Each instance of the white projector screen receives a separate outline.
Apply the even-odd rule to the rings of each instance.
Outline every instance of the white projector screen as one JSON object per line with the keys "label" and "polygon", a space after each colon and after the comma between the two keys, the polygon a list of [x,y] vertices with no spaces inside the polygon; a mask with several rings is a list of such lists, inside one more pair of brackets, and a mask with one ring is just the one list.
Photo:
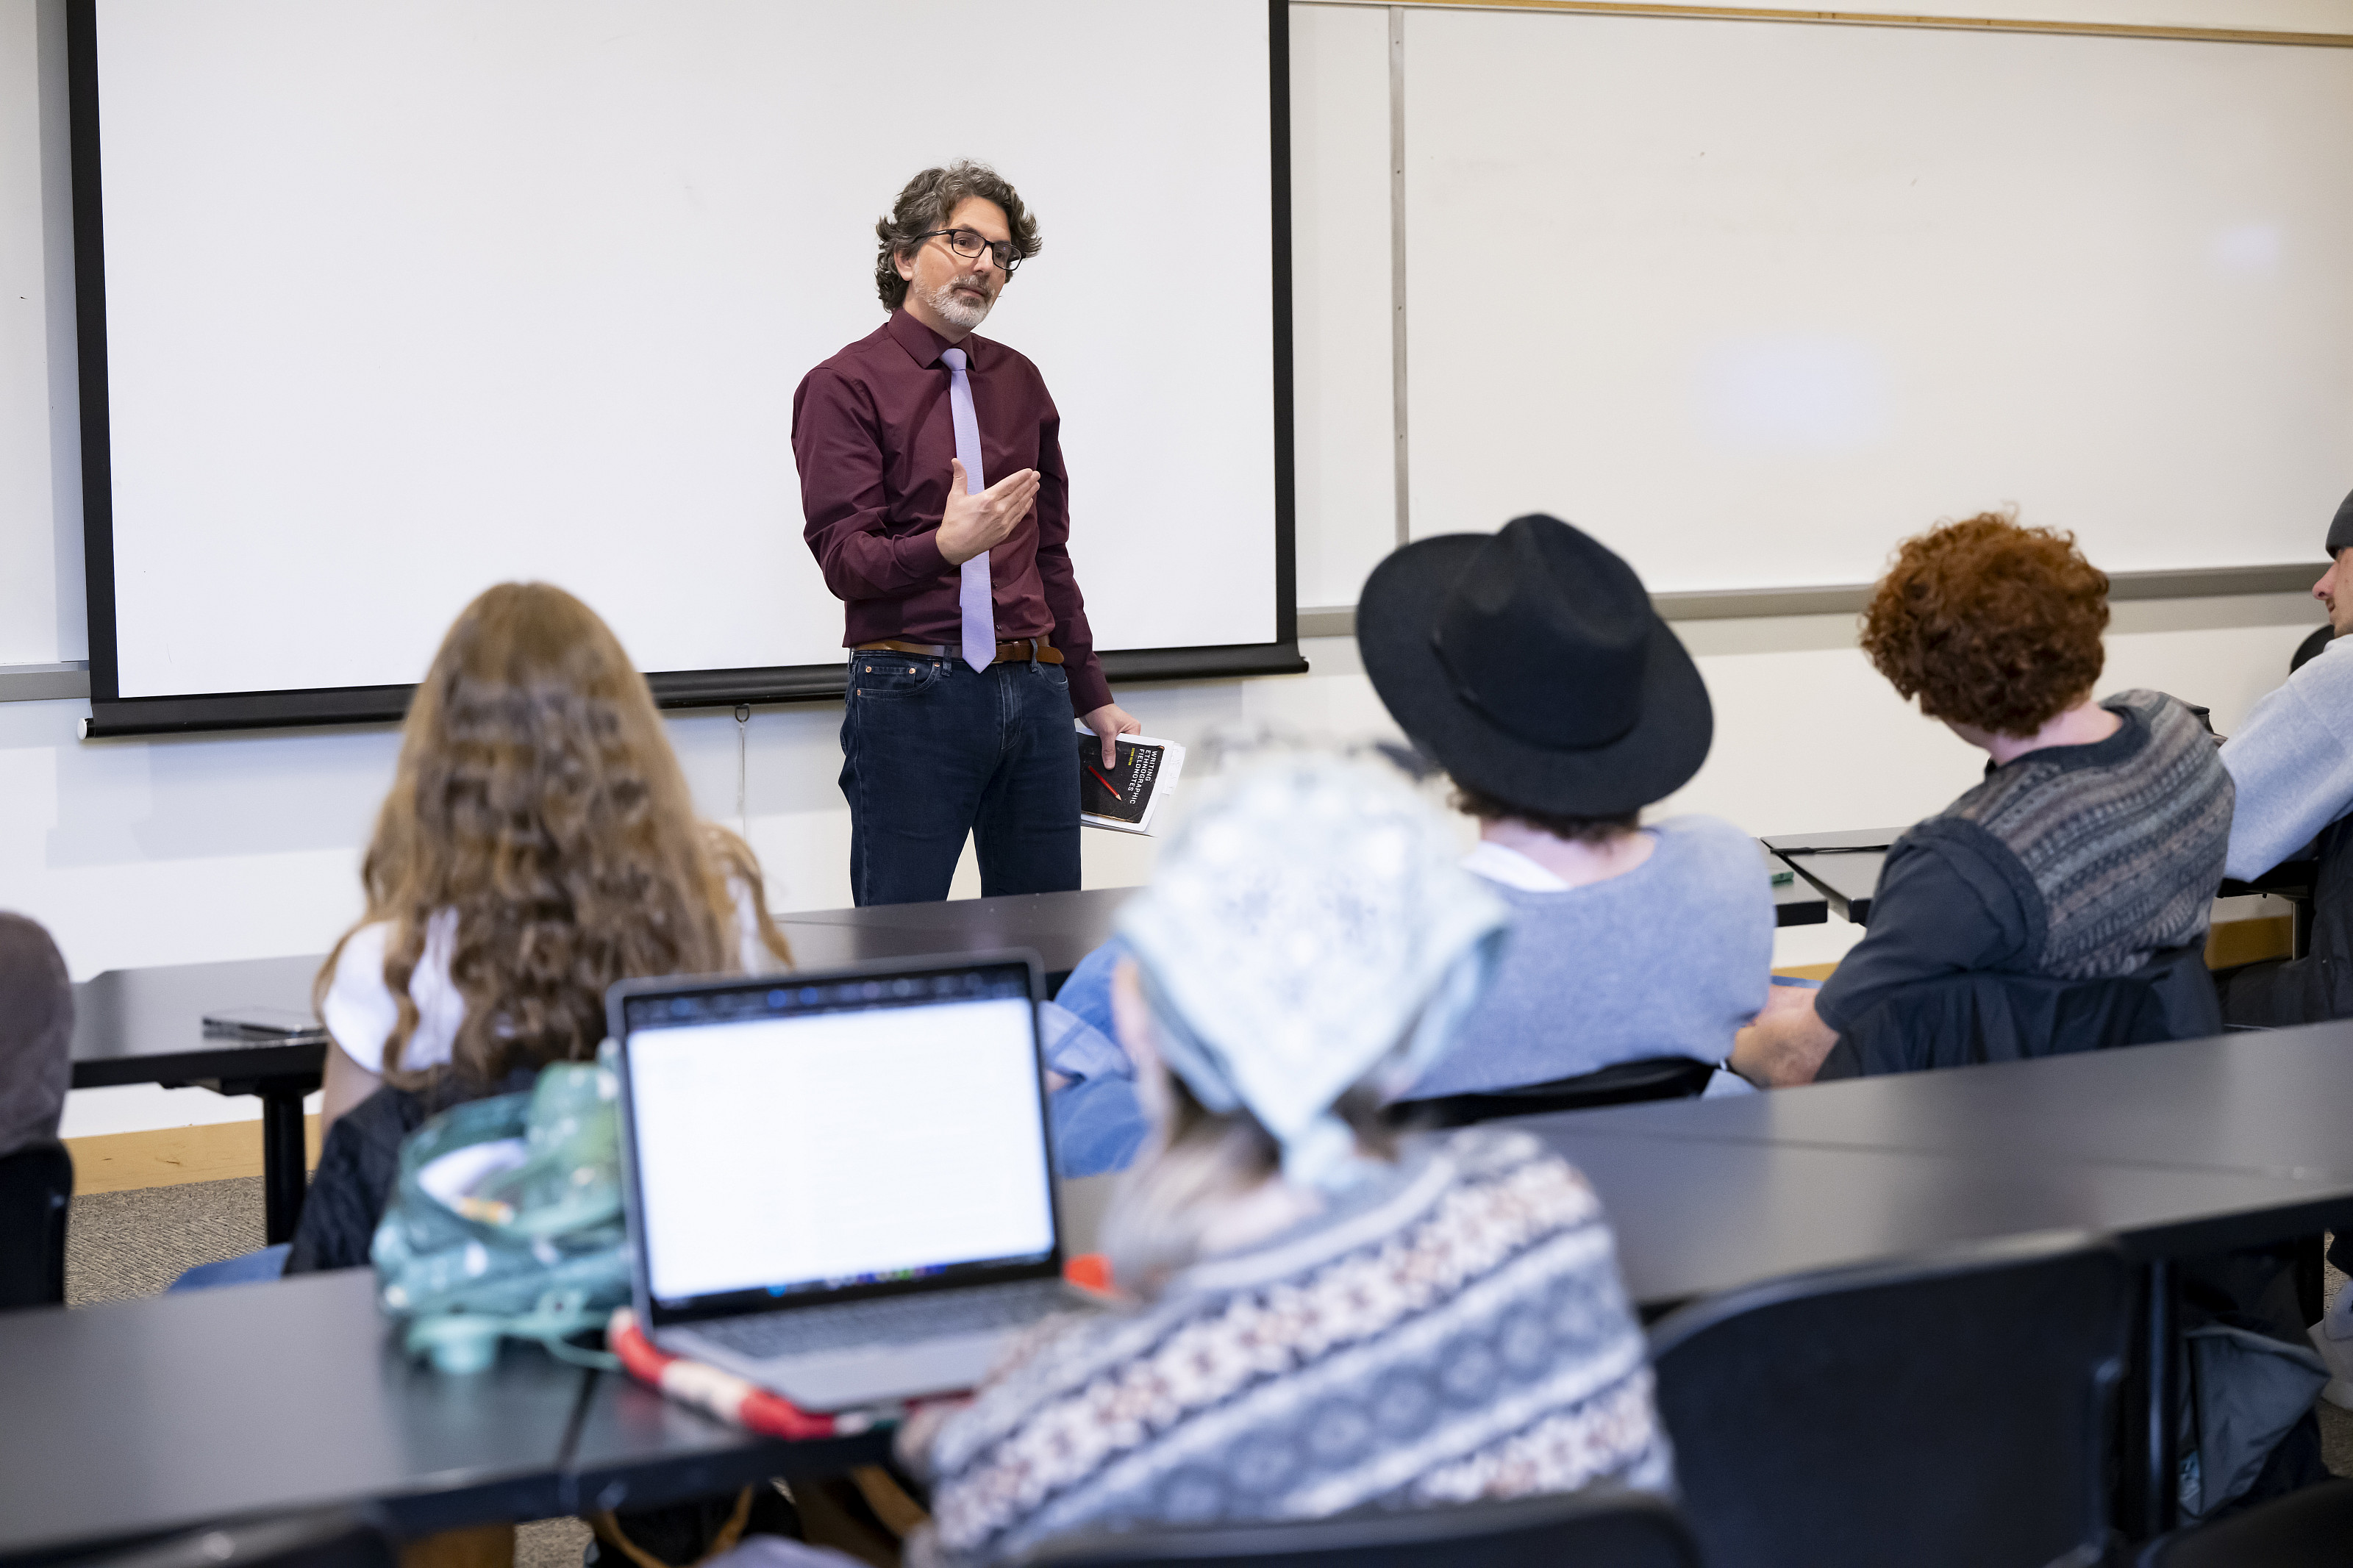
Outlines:
{"label": "white projector screen", "polygon": [[76,39],[78,223],[103,222],[97,344],[85,299],[84,374],[102,388],[95,494],[110,508],[91,580],[97,731],[396,713],[454,614],[486,584],[520,577],[557,582],[605,615],[644,670],[680,673],[664,700],[717,701],[839,691],[843,616],[807,551],[789,434],[793,392],[809,367],[879,326],[873,226],[910,174],[960,155],[994,163],[1039,216],[1044,239],[981,331],[1037,362],[1061,412],[1076,566],[1100,648],[1143,650],[1255,650],[1258,668],[1295,667],[1289,582],[1285,247],[1280,189],[1282,6],[1257,0],[1201,0],[1180,10],[1074,0],[979,10],[938,0],[98,0]]}
{"label": "white projector screen", "polygon": [[2115,573],[2322,563],[2326,523],[2353,479],[2353,48],[1734,20],[1411,9],[1406,16],[1411,515],[1416,534],[1488,529],[1538,509],[1577,521],[1629,557],[1655,593],[1870,582],[1897,541],[1944,518],[2016,502],[2023,521],[2074,529],[2094,562]]}

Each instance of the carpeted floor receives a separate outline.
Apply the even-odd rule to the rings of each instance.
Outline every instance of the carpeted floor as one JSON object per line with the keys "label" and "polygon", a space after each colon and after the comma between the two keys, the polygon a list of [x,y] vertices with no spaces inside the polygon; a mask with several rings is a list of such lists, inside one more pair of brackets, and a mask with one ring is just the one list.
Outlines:
{"label": "carpeted floor", "polygon": [[185,1268],[261,1247],[264,1237],[264,1204],[261,1176],[76,1196],[68,1230],[67,1297],[69,1306],[160,1293]]}

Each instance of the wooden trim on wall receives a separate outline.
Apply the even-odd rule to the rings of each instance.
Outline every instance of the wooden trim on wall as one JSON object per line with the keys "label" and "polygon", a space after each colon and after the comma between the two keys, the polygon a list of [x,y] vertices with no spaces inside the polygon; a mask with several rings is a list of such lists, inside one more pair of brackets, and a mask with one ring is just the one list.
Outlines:
{"label": "wooden trim on wall", "polygon": [[[1667,621],[1778,618],[1802,616],[1861,613],[1872,598],[1873,584],[1658,593],[1651,595],[1653,609]],[[2326,563],[2290,563],[2262,565],[2111,573],[2108,597],[2111,602],[2228,597],[2306,592]],[[1302,638],[1354,636],[1354,605],[1300,607],[1297,626]]]}
{"label": "wooden trim on wall", "polygon": [[[66,1139],[65,1143],[73,1161],[76,1195],[262,1175],[262,1122],[258,1119]],[[321,1149],[320,1118],[313,1113],[305,1118],[306,1165],[315,1168]]]}
{"label": "wooden trim on wall", "polygon": [[2274,29],[2176,26],[2071,21],[1941,16],[1909,14],[1778,7],[1773,8],[1637,3],[1633,0],[1293,0],[1296,4],[1356,5],[1400,5],[1419,8],[1477,9],[1677,19],[1738,20],[1844,26],[2162,39],[2200,42],[2353,48],[2353,33],[2297,32]]}

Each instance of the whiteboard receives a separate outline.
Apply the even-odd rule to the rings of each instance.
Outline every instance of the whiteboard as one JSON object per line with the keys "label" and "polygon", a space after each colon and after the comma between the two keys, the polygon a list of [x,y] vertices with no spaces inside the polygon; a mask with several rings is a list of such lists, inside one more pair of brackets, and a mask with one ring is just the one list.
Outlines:
{"label": "whiteboard", "polygon": [[1265,0],[1206,0],[1183,11],[1055,0],[981,12],[941,0],[784,5],[768,0],[98,0],[118,694],[121,698],[405,684],[419,679],[448,620],[484,585],[512,577],[556,581],[605,614],[643,669],[693,672],[840,661],[843,616],[807,550],[789,436],[792,393],[807,369],[884,321],[871,281],[876,219],[915,170],[961,155],[994,162],[1039,217],[1044,239],[982,330],[1038,363],[1061,412],[1077,571],[1103,649],[1269,643],[1277,634],[1270,40]]}
{"label": "whiteboard", "polygon": [[2125,38],[1416,9],[1406,16],[1410,497],[1416,534],[1488,529],[1533,509],[1575,520],[1628,556],[1655,592],[1869,581],[1897,540],[1945,518],[2014,502],[2023,521],[2075,529],[2094,563],[2115,572],[2319,560],[2327,519],[2353,479],[2353,50]]}

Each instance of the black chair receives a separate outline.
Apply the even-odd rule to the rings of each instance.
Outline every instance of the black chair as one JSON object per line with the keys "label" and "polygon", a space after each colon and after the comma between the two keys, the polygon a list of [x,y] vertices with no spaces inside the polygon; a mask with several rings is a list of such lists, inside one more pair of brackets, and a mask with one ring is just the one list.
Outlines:
{"label": "black chair", "polygon": [[1678,1055],[1621,1062],[1587,1074],[1522,1087],[1394,1102],[1388,1110],[1396,1124],[1424,1128],[1451,1128],[1493,1119],[1699,1096],[1716,1069],[1713,1064]]}
{"label": "black chair", "polygon": [[2337,1479],[2289,1494],[2225,1521],[2162,1538],[2147,1546],[2138,1560],[2139,1568],[2339,1568],[2353,1557],[2353,1480]]}
{"label": "black chair", "polygon": [[60,1143],[49,1142],[31,1145],[0,1160],[0,1310],[62,1304],[65,1299],[65,1258],[67,1229],[73,1187],[73,1168],[69,1155]]}
{"label": "black chair", "polygon": [[1986,1244],[1929,1258],[1796,1277],[1733,1292],[1673,1311],[1651,1331],[1659,1407],[1674,1446],[1684,1514],[1711,1568],[2039,1568],[2100,1562],[2110,1546],[2106,1481],[2115,1388],[2120,1374],[2133,1299],[2126,1259],[2110,1245],[2063,1235]]}
{"label": "black chair", "polygon": [[2301,642],[2292,655],[2289,668],[2291,675],[2326,649],[2335,636],[2332,626],[2325,625],[2316,628]]}
{"label": "black chair", "polygon": [[1700,1568],[1701,1559],[1687,1527],[1674,1507],[1645,1493],[1588,1492],[1409,1510],[1366,1512],[1321,1521],[1208,1528],[1176,1528],[1076,1536],[1049,1543],[1020,1561],[1042,1568],[1175,1568],[1190,1563],[1229,1568]]}
{"label": "black chair", "polygon": [[76,1560],[75,1568],[396,1568],[396,1556],[389,1535],[364,1514],[337,1510],[230,1525],[187,1533],[116,1553]]}
{"label": "black chair", "polygon": [[2173,1040],[2211,1037],[2224,1032],[2221,1005],[2200,943],[2161,951],[2139,969],[2119,977],[2076,981],[1999,972],[1970,972],[1898,988],[1850,1022],[1817,1073],[1817,1081],[2043,1057]]}

